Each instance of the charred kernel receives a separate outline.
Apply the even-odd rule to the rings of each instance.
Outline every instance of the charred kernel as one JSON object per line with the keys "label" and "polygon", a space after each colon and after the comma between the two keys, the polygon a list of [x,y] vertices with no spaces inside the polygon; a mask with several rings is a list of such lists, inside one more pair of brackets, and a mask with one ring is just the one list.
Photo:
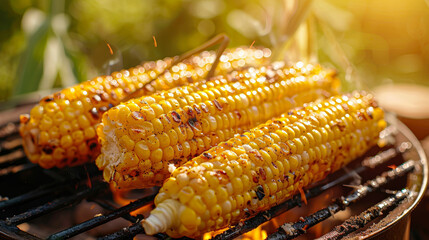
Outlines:
{"label": "charred kernel", "polygon": [[213,102],[216,107],[219,111],[222,111],[223,107],[219,101],[215,99],[214,98]]}
{"label": "charred kernel", "polygon": [[172,118],[176,123],[180,123],[181,121],[181,117],[176,111],[172,111],[171,114]]}
{"label": "charred kernel", "polygon": [[255,192],[257,196],[258,200],[262,200],[265,196],[264,188],[260,185],[259,184],[256,188],[256,191]]}
{"label": "charred kernel", "polygon": [[99,119],[99,113],[97,109],[98,108],[92,107],[94,108],[91,108],[90,112],[91,116],[95,119]]}

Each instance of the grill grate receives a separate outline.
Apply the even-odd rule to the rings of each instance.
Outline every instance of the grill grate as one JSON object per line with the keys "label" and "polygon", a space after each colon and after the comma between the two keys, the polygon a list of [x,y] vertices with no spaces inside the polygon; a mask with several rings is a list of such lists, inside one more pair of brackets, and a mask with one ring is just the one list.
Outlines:
{"label": "grill grate", "polygon": [[[85,199],[105,209],[108,213],[104,215],[98,215],[88,220],[50,235],[47,239],[67,239],[80,234],[118,218],[123,218],[129,222],[129,226],[99,239],[128,239],[145,232],[140,223],[142,215],[132,216],[131,212],[144,206],[152,204],[156,192],[140,198],[128,204],[118,208],[111,203],[112,196],[108,184],[104,183],[100,173],[93,164],[65,169],[56,169],[44,170],[32,164],[25,158],[18,133],[18,122],[12,122],[0,126],[0,182],[2,189],[12,189],[0,199],[0,236],[9,239],[42,239],[20,229],[19,224],[25,223],[58,210],[73,206]],[[328,206],[294,223],[288,223],[282,226],[274,233],[270,235],[267,239],[291,239],[303,234],[311,227],[366,196],[369,192],[378,191],[388,183],[394,181],[405,175],[409,176],[413,170],[418,169],[423,176],[420,188],[424,188],[427,180],[426,159],[404,161],[407,152],[416,146],[414,142],[405,137],[399,138],[399,144],[392,140],[398,132],[397,127],[389,126],[381,135],[383,141],[390,142],[387,147],[372,149],[362,161],[356,161],[351,170],[341,170],[323,182],[316,185],[304,192],[306,199],[311,199],[324,193],[330,189],[350,182],[358,176],[367,174],[368,181],[362,185],[357,185],[353,191],[344,197],[338,199]],[[351,232],[361,228],[367,223],[378,217],[380,213],[399,205],[404,199],[417,198],[415,192],[418,188],[412,189],[400,187],[393,192],[387,191],[383,192],[391,193],[389,197],[351,218],[325,235],[321,239],[339,238]],[[299,193],[286,202],[261,213],[213,237],[213,239],[233,239],[252,230],[278,216],[295,207],[303,205],[303,198]],[[386,168],[388,164],[401,164],[397,168],[381,173],[373,169]],[[166,234],[158,234],[154,236],[159,239],[168,239]]]}

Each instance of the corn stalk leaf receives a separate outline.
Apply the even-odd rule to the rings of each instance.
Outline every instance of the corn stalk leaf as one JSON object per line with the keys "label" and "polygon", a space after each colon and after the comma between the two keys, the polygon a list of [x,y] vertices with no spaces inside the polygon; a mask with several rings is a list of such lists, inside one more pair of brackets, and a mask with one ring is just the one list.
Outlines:
{"label": "corn stalk leaf", "polygon": [[37,90],[39,86],[40,80],[43,74],[43,62],[44,54],[48,39],[51,34],[50,26],[50,22],[49,18],[46,18],[39,28],[30,36],[27,47],[25,49],[20,59],[20,62],[17,70],[16,81],[14,92],[15,95],[20,94],[32,92]]}

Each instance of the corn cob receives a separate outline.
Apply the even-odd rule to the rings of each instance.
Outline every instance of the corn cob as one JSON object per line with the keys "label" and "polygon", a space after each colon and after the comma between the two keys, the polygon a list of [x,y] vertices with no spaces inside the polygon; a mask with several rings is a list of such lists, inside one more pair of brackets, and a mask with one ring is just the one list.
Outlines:
{"label": "corn cob", "polygon": [[170,176],[169,168],[173,169],[178,166],[221,142],[233,137],[235,133],[240,133],[283,113],[292,108],[336,92],[337,80],[333,71],[323,69],[319,66],[297,64],[297,66],[291,68],[282,66],[280,62],[278,66],[253,68],[237,71],[225,77],[219,77],[208,82],[192,84],[120,104],[107,112],[97,130],[102,147],[101,153],[96,162],[97,166],[103,171],[105,181],[111,182],[118,188],[124,189],[131,188],[142,188],[157,185],[161,185],[164,180]]}
{"label": "corn cob", "polygon": [[383,118],[383,112],[376,104],[372,96],[364,93],[351,95],[336,96],[326,100],[312,103],[259,126],[243,134],[235,137],[207,151],[176,169],[168,180],[166,180],[155,199],[156,207],[142,224],[147,234],[165,232],[173,237],[185,236],[194,237],[206,232],[223,228],[268,209],[284,201],[305,186],[322,179],[328,174],[337,170],[355,158],[361,155],[377,142],[379,132],[387,125]]}
{"label": "corn cob", "polygon": [[[215,52],[204,52],[200,54],[168,68],[173,62],[171,58],[154,62],[148,62],[133,68],[114,73],[110,76],[100,77],[66,89],[44,98],[31,110],[30,115],[21,115],[20,133],[24,140],[24,149],[29,159],[45,168],[71,166],[81,164],[93,160],[98,156],[100,149],[96,134],[96,126],[101,120],[102,114],[138,89],[144,89],[137,94],[142,95],[178,86],[203,79],[205,75],[210,70],[211,64],[215,59]],[[238,48],[228,50],[221,56],[223,61],[217,66],[217,74],[224,74],[236,67],[265,64],[269,61],[270,49],[260,49]]]}

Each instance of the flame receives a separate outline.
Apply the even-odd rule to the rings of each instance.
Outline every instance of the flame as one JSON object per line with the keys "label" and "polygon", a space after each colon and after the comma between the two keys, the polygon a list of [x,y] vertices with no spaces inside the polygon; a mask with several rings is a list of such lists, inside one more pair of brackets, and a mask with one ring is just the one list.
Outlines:
{"label": "flame", "polygon": [[[129,190],[125,190],[117,189],[112,185],[114,184],[110,184],[110,190],[111,190],[114,202],[122,206],[126,205],[132,202],[133,201],[137,200],[137,198],[128,198],[127,196],[130,191]],[[151,204],[149,204],[147,205],[142,207],[131,212],[130,211],[130,215],[135,216],[135,215],[148,213],[152,208]]]}
{"label": "flame", "polygon": [[[264,229],[264,225],[266,224],[263,224],[253,230],[244,234],[237,238],[237,239],[248,240],[253,240],[266,239],[268,235],[267,231]],[[205,233],[203,236],[203,240],[207,240],[210,239],[218,234],[219,234],[225,231],[227,229],[223,229],[223,230],[216,231]]]}

